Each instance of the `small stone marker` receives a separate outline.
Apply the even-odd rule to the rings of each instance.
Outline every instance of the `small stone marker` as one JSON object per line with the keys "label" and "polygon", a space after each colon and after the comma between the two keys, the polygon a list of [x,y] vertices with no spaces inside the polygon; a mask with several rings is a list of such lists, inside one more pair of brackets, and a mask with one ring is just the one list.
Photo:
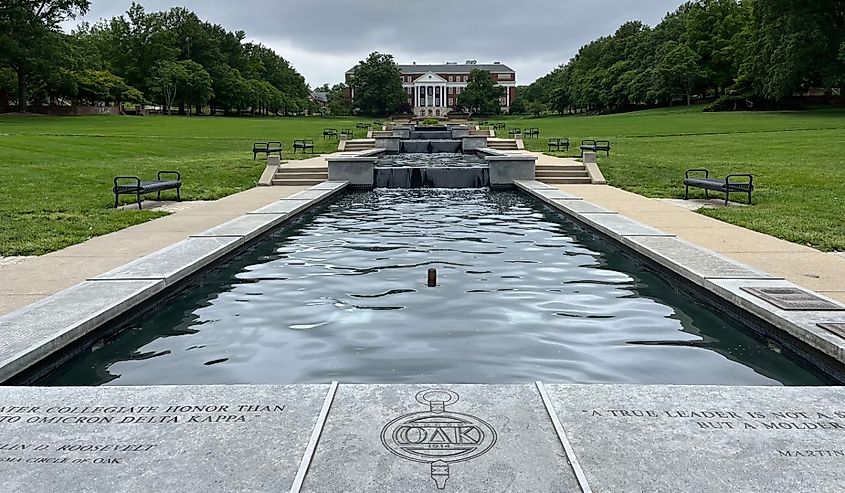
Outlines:
{"label": "small stone marker", "polygon": [[819,323],[818,326],[844,339],[845,339],[845,323]]}
{"label": "small stone marker", "polygon": [[596,153],[594,152],[584,152],[583,157],[583,163],[586,164],[596,164]]}
{"label": "small stone marker", "polygon": [[789,311],[845,311],[845,307],[836,304],[821,298],[801,289],[785,287],[741,287],[742,290],[747,292],[768,302],[781,309]]}
{"label": "small stone marker", "polygon": [[281,158],[276,155],[272,155],[267,157],[267,165],[270,166],[279,166],[281,162]]}

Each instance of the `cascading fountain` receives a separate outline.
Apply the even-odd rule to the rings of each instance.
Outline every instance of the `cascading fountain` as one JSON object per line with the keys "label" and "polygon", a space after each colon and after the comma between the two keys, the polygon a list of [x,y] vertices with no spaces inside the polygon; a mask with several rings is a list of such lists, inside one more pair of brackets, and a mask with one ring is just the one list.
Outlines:
{"label": "cascading fountain", "polygon": [[467,127],[427,126],[396,127],[393,134],[399,137],[398,149],[399,153],[386,155],[376,161],[374,171],[374,186],[384,188],[482,188],[490,185],[489,170],[485,160],[472,153],[464,154],[461,137],[468,134]]}

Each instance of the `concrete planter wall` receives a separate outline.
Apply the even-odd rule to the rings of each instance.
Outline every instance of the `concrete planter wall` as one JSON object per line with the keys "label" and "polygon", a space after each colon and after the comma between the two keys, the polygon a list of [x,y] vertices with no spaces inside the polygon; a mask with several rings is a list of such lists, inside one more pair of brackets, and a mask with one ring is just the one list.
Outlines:
{"label": "concrete planter wall", "polygon": [[490,170],[490,183],[491,187],[499,187],[512,186],[516,180],[535,180],[536,157],[530,156],[509,155],[507,156],[489,156],[485,157]]}
{"label": "concrete planter wall", "polygon": [[487,146],[487,136],[466,136],[461,138],[462,142],[462,146],[463,152],[469,152],[488,147]]}
{"label": "concrete planter wall", "polygon": [[347,181],[351,187],[360,188],[372,188],[374,179],[374,165],[377,158],[371,157],[340,157],[336,158],[327,158],[329,181]]}
{"label": "concrete planter wall", "polygon": [[375,136],[375,148],[379,148],[384,149],[389,152],[399,152],[400,148],[400,137],[394,136],[391,131],[391,136]]}

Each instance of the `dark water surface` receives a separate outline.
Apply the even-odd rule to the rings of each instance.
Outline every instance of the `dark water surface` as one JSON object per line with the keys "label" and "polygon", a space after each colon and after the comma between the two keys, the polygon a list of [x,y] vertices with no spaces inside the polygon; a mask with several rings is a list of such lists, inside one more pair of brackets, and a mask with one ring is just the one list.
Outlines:
{"label": "dark water surface", "polygon": [[[814,385],[830,383],[802,363],[792,361],[730,321],[717,316],[589,233],[517,193],[480,190],[383,190],[349,193],[307,222],[279,232],[169,302],[166,307],[61,369],[44,383],[55,385],[110,385],[345,382],[376,383],[489,383],[570,382],[765,385]],[[425,287],[427,268],[439,269],[439,286]]]}

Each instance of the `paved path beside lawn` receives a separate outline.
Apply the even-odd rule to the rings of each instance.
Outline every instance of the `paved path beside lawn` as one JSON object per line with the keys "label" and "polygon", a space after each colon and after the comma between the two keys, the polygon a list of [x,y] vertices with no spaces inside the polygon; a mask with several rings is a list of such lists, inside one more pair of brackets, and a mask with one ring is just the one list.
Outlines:
{"label": "paved path beside lawn", "polygon": [[149,254],[231,219],[308,188],[308,187],[278,187],[258,187],[213,201],[195,203],[170,215],[112,233],[94,238],[79,244],[41,256],[17,259],[10,257],[0,263],[0,316],[131,261]]}
{"label": "paved path beside lawn", "polygon": [[554,185],[561,190],[576,194],[591,202],[677,236],[681,238],[749,265],[845,303],[845,256],[833,253],[826,253],[704,216],[686,208],[662,200],[648,198],[607,185]]}

